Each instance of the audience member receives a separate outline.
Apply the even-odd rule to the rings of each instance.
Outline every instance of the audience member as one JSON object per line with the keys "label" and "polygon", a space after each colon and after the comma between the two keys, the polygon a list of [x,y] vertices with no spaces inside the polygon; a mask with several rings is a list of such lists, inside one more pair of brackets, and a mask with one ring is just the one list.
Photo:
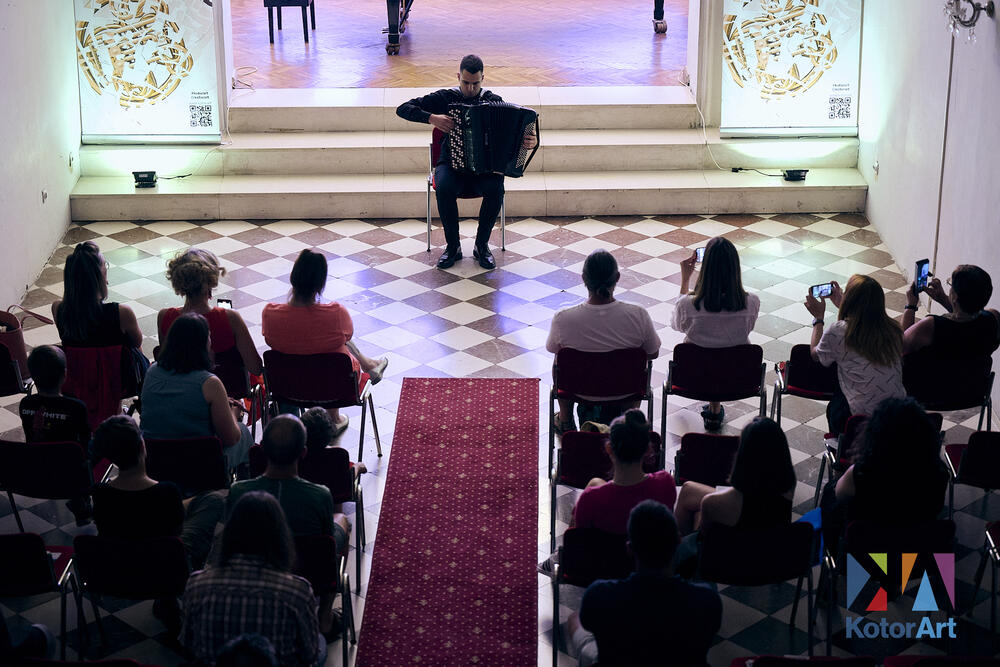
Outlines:
{"label": "audience member", "polygon": [[947,311],[944,315],[931,315],[915,323],[918,295],[915,284],[906,292],[907,302],[901,321],[903,332],[903,353],[908,354],[925,350],[939,359],[947,359],[990,356],[1000,344],[1000,313],[995,309],[985,310],[993,291],[990,275],[976,265],[958,265],[948,281],[949,290],[946,294],[938,278],[931,278],[924,291]]}
{"label": "audience member", "polygon": [[819,301],[807,292],[805,306],[814,317],[811,344],[812,357],[826,367],[836,362],[839,387],[826,409],[830,433],[836,435],[841,433],[848,418],[853,414],[870,414],[879,403],[888,398],[900,398],[906,395],[902,380],[902,332],[898,324],[886,314],[884,293],[880,284],[871,277],[855,274],[849,280],[845,291],[834,281],[830,301],[839,309],[838,320],[824,332],[825,298]]}
{"label": "audience member", "polygon": [[[350,525],[343,514],[335,513],[331,494],[326,487],[306,481],[298,476],[298,462],[306,455],[306,430],[299,418],[292,415],[279,415],[270,421],[264,431],[261,444],[267,459],[267,466],[262,476],[253,479],[234,483],[230,489],[227,501],[227,513],[231,514],[242,495],[258,491],[267,492],[279,500],[290,529],[294,536],[329,535],[334,537],[338,553],[345,553],[348,545]],[[320,628],[326,634],[335,628],[336,620],[332,612],[333,594],[320,603]]]}
{"label": "audience member", "polygon": [[86,406],[81,400],[61,394],[66,377],[66,359],[62,350],[53,345],[42,345],[33,349],[27,360],[29,370],[37,392],[20,400],[19,413],[27,442],[47,442],[72,441],[79,442],[89,454],[91,434]]}
{"label": "audience member", "polygon": [[22,638],[15,643],[11,637],[6,623],[0,614],[0,659],[5,664],[16,665],[27,659],[53,660],[58,644],[57,640],[48,627],[42,624],[34,624],[28,627]]}
{"label": "audience member", "polygon": [[294,544],[281,506],[272,495],[262,492],[251,492],[243,495],[235,505],[225,527],[213,564],[204,570],[194,573],[188,581],[183,600],[182,644],[200,661],[211,664],[229,640],[246,633],[257,633],[268,639],[274,647],[279,664],[304,666],[323,665],[327,648],[319,632],[315,602],[310,585],[306,580],[290,573],[294,557]]}
{"label": "audience member", "polygon": [[[757,296],[745,291],[742,284],[740,260],[736,248],[727,238],[715,237],[708,242],[705,248],[702,265],[694,290],[689,295],[689,284],[696,265],[696,252],[680,263],[681,275],[680,298],[675,305],[671,327],[685,335],[684,341],[706,348],[721,348],[747,344],[759,314],[760,302]],[[724,405],[713,402],[702,407],[701,414],[706,430],[720,430],[725,417]]]}
{"label": "audience member", "polygon": [[643,472],[642,461],[649,448],[650,436],[650,427],[641,410],[632,409],[612,422],[607,450],[612,462],[614,471],[612,480],[608,482],[598,478],[593,479],[577,500],[573,515],[573,525],[580,527],[593,527],[610,533],[625,534],[629,515],[636,505],[647,499],[653,499],[672,509],[676,499],[676,485],[670,473],[664,470],[648,474]]}
{"label": "audience member", "polygon": [[[351,358],[354,369],[367,373],[374,385],[380,381],[388,363],[387,358],[373,359],[362,354],[352,339],[354,331],[350,315],[345,307],[336,302],[323,303],[320,298],[327,282],[328,268],[326,257],[318,252],[303,248],[290,273],[291,295],[286,304],[267,303],[262,313],[262,334],[272,350],[288,354],[303,355],[335,352],[348,354]],[[345,414],[342,419],[338,408],[328,410],[337,426],[337,433],[342,433],[349,423]]]}
{"label": "audience member", "polygon": [[168,263],[166,275],[176,294],[186,299],[182,308],[173,307],[161,309],[158,314],[157,323],[158,336],[161,344],[165,342],[169,328],[181,314],[196,313],[206,318],[210,330],[212,349],[217,358],[234,350],[238,353],[246,370],[251,374],[260,375],[263,369],[262,361],[243,319],[237,310],[210,305],[213,290],[218,286],[220,276],[225,275],[225,271],[214,254],[206,250],[192,248],[176,256]]}
{"label": "audience member", "polygon": [[108,295],[108,264],[95,243],[88,241],[76,245],[74,251],[66,260],[64,271],[64,299],[53,302],[51,309],[63,346],[76,347],[100,347],[120,345],[130,354],[132,362],[128,369],[122,368],[123,389],[127,391],[137,390],[150,363],[140,350],[143,337],[134,313],[127,305],[104,301]]}
{"label": "audience member", "polygon": [[589,586],[583,596],[579,616],[573,614],[568,621],[571,642],[579,657],[579,664],[583,667],[599,662],[602,667],[622,665],[641,667],[667,664],[682,666],[705,665],[707,653],[715,634],[721,626],[722,606],[720,596],[711,588],[686,582],[672,573],[671,566],[679,536],[675,520],[667,506],[647,499],[632,510],[628,522],[628,548],[635,561],[635,572],[622,581],[599,580]]}
{"label": "audience member", "polygon": [[247,462],[249,449],[253,442],[249,429],[239,419],[243,409],[239,402],[228,398],[223,383],[209,371],[214,367],[210,345],[209,327],[205,318],[194,313],[179,316],[170,328],[157,362],[152,365],[143,386],[142,397],[142,433],[148,439],[170,439],[217,436],[223,445],[228,469],[233,469]]}
{"label": "audience member", "polygon": [[[607,250],[597,250],[589,254],[583,265],[582,278],[588,292],[588,300],[572,307],[561,310],[552,319],[546,349],[554,354],[565,347],[585,352],[607,352],[623,349],[642,348],[651,359],[659,355],[660,341],[650,316],[643,307],[615,300],[613,293],[620,276],[618,265],[614,257]],[[573,400],[559,398],[559,411],[552,426],[559,433],[576,429],[573,417]],[[614,405],[610,411],[595,416],[596,420],[606,424],[629,407],[636,407],[637,403]],[[581,423],[586,420],[581,414]]]}
{"label": "audience member", "polygon": [[791,519],[792,500],[796,484],[796,478],[786,437],[780,426],[769,418],[757,417],[743,428],[730,479],[732,486],[719,489],[692,481],[685,482],[677,498],[676,517],[681,534],[686,535],[711,522],[746,530],[762,530],[789,523]]}
{"label": "audience member", "polygon": [[[301,419],[307,433],[305,457],[299,467],[304,477],[311,478],[309,472],[313,468],[309,467],[319,463],[325,451],[332,448],[334,440],[338,437],[336,433],[335,426],[327,410],[315,406],[303,412]],[[360,461],[350,463],[352,475],[356,478],[367,471],[366,465]],[[343,511],[340,503],[334,503],[334,513]]]}
{"label": "audience member", "polygon": [[279,667],[273,646],[267,638],[255,633],[247,633],[227,642],[219,654],[215,663],[215,667]]}

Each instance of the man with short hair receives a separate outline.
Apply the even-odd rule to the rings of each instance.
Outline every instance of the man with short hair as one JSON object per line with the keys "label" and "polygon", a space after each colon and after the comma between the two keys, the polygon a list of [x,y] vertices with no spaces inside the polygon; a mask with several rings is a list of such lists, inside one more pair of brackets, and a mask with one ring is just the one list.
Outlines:
{"label": "man with short hair", "polygon": [[722,607],[719,595],[711,588],[686,582],[672,573],[672,560],[680,539],[674,516],[666,506],[653,500],[645,500],[631,511],[628,526],[628,548],[635,561],[635,571],[622,581],[599,580],[589,586],[582,600],[579,616],[571,616],[568,623],[572,643],[580,657],[580,666],[586,666],[599,661],[601,666],[705,665],[707,651],[721,624]]}
{"label": "man with short hair", "polygon": [[[446,269],[462,258],[460,243],[457,198],[460,193],[473,192],[482,197],[473,256],[483,268],[492,269],[497,265],[488,244],[491,233],[502,204],[504,192],[504,176],[500,174],[473,174],[456,171],[451,167],[448,142],[444,141],[438,162],[434,167],[434,180],[437,205],[446,239],[446,249],[437,262],[437,268]],[[460,85],[456,88],[441,89],[427,95],[409,100],[396,108],[397,115],[410,121],[430,124],[447,134],[454,128],[454,121],[448,114],[449,104],[458,103],[503,102],[500,96],[481,88],[485,77],[483,60],[475,55],[467,55],[462,59],[457,77]],[[524,139],[525,148],[533,148],[538,141],[532,136]]]}

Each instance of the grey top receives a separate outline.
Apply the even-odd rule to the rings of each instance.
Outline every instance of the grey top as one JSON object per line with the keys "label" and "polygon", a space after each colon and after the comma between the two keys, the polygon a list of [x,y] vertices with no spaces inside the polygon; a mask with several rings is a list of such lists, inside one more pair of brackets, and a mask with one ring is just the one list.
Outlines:
{"label": "grey top", "polygon": [[205,400],[202,389],[203,384],[213,374],[207,371],[197,371],[181,374],[161,368],[157,363],[152,363],[144,380],[141,398],[142,405],[141,426],[144,437],[154,439],[171,439],[210,436],[215,434],[212,422],[209,403]]}

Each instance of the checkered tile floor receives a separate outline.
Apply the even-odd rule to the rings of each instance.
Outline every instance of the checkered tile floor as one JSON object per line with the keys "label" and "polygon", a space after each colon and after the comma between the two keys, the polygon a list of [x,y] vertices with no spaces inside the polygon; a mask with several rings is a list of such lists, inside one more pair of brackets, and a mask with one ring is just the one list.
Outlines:
{"label": "checkered tile floor", "polygon": [[[579,274],[587,252],[608,247],[620,261],[622,278],[615,297],[647,307],[664,343],[654,367],[654,388],[663,382],[673,346],[683,338],[668,326],[679,283],[678,262],[713,235],[724,235],[739,247],[745,285],[761,297],[761,314],[750,342],[762,345],[769,365],[786,358],[793,344],[808,342],[810,316],[801,303],[808,285],[846,278],[855,271],[872,275],[887,289],[887,305],[894,316],[903,310],[906,280],[866,218],[852,214],[747,215],[522,219],[508,225],[506,253],[496,249],[498,268],[487,273],[468,257],[446,272],[433,267],[444,238],[436,228],[432,253],[425,252],[424,223],[418,220],[224,221],[200,225],[183,222],[136,224],[111,221],[71,227],[24,301],[24,307],[44,310],[62,294],[62,264],[76,242],[95,240],[109,262],[110,300],[124,302],[134,310],[145,333],[144,350],[152,355],[157,309],[180,304],[164,277],[165,259],[193,244],[217,253],[228,270],[215,295],[233,300],[261,349],[260,316],[264,303],[285,299],[292,262],[302,248],[317,247],[330,258],[330,276],[325,295],[350,308],[359,344],[368,355],[390,357],[387,377],[374,391],[386,458],[376,459],[369,428],[364,456],[370,472],[364,478],[369,543],[364,558],[361,595],[353,601],[361,621],[371,555],[377,544],[378,517],[401,381],[404,376],[541,377],[539,560],[548,549],[548,487],[544,470],[547,444],[547,396],[552,357],[543,349],[550,319],[556,311],[585,297]],[[803,613],[793,634],[786,626],[795,590],[790,583],[765,589],[723,588],[724,623],[709,656],[713,665],[728,665],[731,657],[764,653],[805,653],[807,640]],[[105,655],[132,657],[149,664],[178,664],[182,659],[151,611],[151,603],[104,600],[112,646]],[[823,405],[790,397],[783,402],[783,419],[798,477],[796,512],[810,510],[825,425]],[[846,641],[842,608],[835,620],[834,654],[908,652],[991,654],[988,593],[982,589],[970,616],[961,617],[954,645]],[[969,601],[986,519],[1000,517],[999,499],[959,486],[956,497],[959,548],[956,557],[959,601]],[[27,529],[41,534],[50,543],[71,544],[73,536],[94,527],[77,528],[63,503],[17,498]],[[50,595],[26,599],[1,599],[0,608],[16,636],[34,621],[58,628],[58,598]],[[703,429],[696,404],[671,399],[666,440],[670,462],[683,433]],[[539,575],[539,665],[550,663],[552,626],[550,580]],[[15,397],[0,399],[0,429],[4,438],[21,439]],[[965,442],[975,415],[967,412],[946,415],[947,442]],[[756,412],[750,401],[727,405],[727,433],[736,433]],[[58,342],[55,327],[29,322],[24,336],[29,345]],[[562,489],[558,507],[559,532],[564,530],[576,495]],[[16,531],[14,518],[5,502],[0,504],[0,531]],[[359,410],[342,442],[353,451],[357,445]],[[569,593],[560,615],[564,620],[580,598]],[[331,651],[328,664],[340,664],[340,649]],[[472,233],[476,224],[466,220],[462,232]],[[75,631],[69,638],[71,649],[80,645]],[[569,656],[560,654],[561,664],[575,664]]]}

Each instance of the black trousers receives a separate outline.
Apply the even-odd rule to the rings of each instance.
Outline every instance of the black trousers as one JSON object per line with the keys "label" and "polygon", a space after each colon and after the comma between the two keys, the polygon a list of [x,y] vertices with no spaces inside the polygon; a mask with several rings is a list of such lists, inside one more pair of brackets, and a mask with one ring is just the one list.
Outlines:
{"label": "black trousers", "polygon": [[504,193],[504,178],[502,174],[484,174],[478,175],[456,171],[449,164],[439,164],[435,169],[435,191],[438,209],[448,248],[458,248],[460,244],[458,207],[456,202],[459,195],[473,195],[482,197],[476,240],[477,245],[487,245],[501,207]]}

